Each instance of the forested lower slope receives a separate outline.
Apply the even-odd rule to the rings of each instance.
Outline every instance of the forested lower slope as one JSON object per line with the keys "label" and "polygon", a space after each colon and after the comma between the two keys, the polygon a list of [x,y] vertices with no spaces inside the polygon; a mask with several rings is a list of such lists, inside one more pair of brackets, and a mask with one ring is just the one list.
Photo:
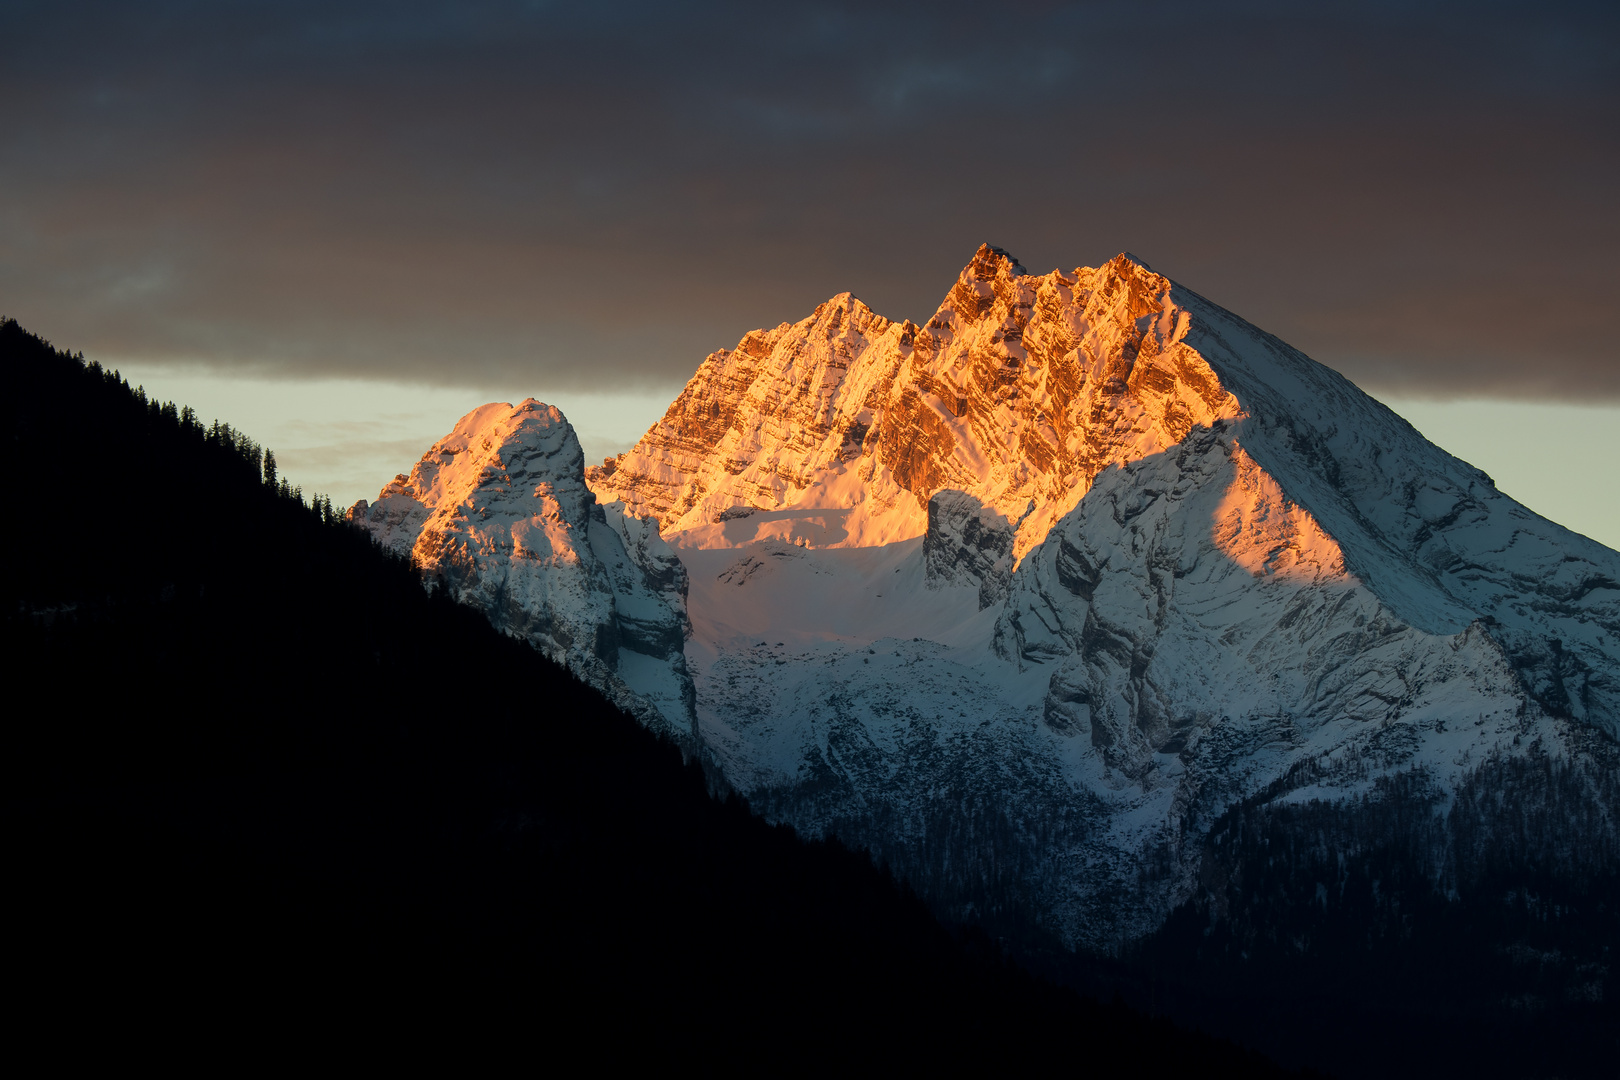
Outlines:
{"label": "forested lower slope", "polygon": [[499,634],[480,614],[423,589],[415,569],[280,482],[250,439],[133,391],[114,374],[52,348],[8,321],[0,325],[6,443],[16,478],[5,536],[4,630],[9,686],[3,780],[10,928],[6,967],[27,1005],[11,1016],[19,1033],[76,1032],[55,1047],[68,1055],[124,1032],[184,1047],[221,1024],[244,1033],[243,1047],[284,1047],[324,1024],[359,1033],[373,1013],[436,1018],[413,1038],[454,1030],[469,1015],[491,1018],[478,1043],[522,1042],[540,1061],[573,1051],[599,1063],[647,1055],[717,1068],[772,1072],[878,1060],[1005,1068],[1022,1060],[1143,1061],[1175,1069],[1269,1071],[1268,1064],[1228,1045],[1054,989],[1005,964],[986,940],[948,934],[911,894],[859,854],[762,824],[739,802],[712,799],[700,770],[527,645]]}

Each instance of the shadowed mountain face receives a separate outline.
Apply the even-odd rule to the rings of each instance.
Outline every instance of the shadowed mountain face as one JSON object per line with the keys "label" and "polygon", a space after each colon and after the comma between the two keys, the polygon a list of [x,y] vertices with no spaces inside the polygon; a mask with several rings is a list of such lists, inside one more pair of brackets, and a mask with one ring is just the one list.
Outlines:
{"label": "shadowed mountain face", "polygon": [[[1611,777],[1620,772],[1620,554],[1534,515],[1335,373],[1124,254],[1101,267],[1031,276],[1007,252],[981,247],[926,325],[887,321],[847,294],[708,357],[670,409],[631,451],[584,473],[593,493],[625,522],[653,523],[687,570],[684,688],[673,695],[622,650],[618,678],[651,700],[691,702],[693,737],[730,782],[771,818],[869,846],[954,917],[1033,925],[1070,946],[1129,954],[1190,905],[1224,919],[1224,884],[1242,876],[1225,841],[1236,814],[1286,831],[1294,806],[1337,807],[1334,830],[1379,829],[1415,814],[1433,826],[1367,842],[1422,867],[1402,888],[1452,899],[1517,888],[1537,873],[1576,890],[1612,887],[1620,807]],[[1464,827],[1458,799],[1515,770],[1528,770],[1515,800],[1479,803]],[[1526,840],[1525,819],[1575,821],[1570,839],[1538,854]],[[1601,996],[1610,964],[1587,948],[1582,984]],[[1330,913],[1343,880],[1322,880],[1321,912]]]}

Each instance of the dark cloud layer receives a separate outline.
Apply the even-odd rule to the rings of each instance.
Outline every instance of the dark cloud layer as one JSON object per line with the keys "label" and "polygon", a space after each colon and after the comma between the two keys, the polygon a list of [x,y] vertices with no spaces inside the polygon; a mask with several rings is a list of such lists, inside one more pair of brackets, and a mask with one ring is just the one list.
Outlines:
{"label": "dark cloud layer", "polygon": [[1620,167],[1620,21],[1612,4],[833,4],[814,5],[127,3],[0,3],[0,309],[68,345],[111,356],[200,359],[270,371],[372,374],[466,384],[522,378],[597,386],[677,379],[750,327],[803,317],[819,300],[847,288],[891,316],[927,316],[979,241],[1002,244],[1035,269],[1098,263],[1123,248],[1377,390],[1620,400]]}

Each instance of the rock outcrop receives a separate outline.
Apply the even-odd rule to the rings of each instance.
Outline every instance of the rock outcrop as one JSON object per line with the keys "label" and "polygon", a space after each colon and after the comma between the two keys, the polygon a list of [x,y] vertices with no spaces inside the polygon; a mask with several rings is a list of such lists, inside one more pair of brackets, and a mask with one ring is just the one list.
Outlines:
{"label": "rock outcrop", "polygon": [[969,585],[978,589],[978,606],[983,609],[1005,599],[1011,574],[1014,528],[1004,517],[964,492],[945,490],[933,493],[927,504],[927,528],[923,543],[925,577],[930,584],[937,586],[946,584]]}

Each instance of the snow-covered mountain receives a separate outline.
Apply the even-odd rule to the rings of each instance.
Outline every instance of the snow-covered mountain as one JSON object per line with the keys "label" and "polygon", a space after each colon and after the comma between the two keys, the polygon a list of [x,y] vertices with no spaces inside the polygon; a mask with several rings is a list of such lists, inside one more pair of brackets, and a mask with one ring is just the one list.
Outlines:
{"label": "snow-covered mountain", "polygon": [[1389,776],[1419,777],[1439,811],[1488,764],[1535,753],[1589,776],[1590,830],[1615,835],[1614,740],[1620,733],[1620,554],[1532,514],[1337,374],[1133,259],[1034,277],[1002,250],[982,247],[926,325],[889,321],[843,293],[800,322],[755,332],[706,359],[667,413],[630,452],[581,474],[578,447],[560,414],[537,403],[480,408],[357,516],[515,633],[523,633],[669,730],[691,735],[737,788],[770,817],[868,846],[941,904],[968,913],[1002,905],[1033,913],[1070,943],[1110,948],[1149,932],[1198,889],[1212,825],[1236,804],[1375,799]]}
{"label": "snow-covered mountain", "polygon": [[618,504],[601,505],[584,483],[582,454],[575,432],[558,410],[530,398],[518,405],[488,404],[468,414],[420,460],[409,475],[400,475],[384,487],[374,503],[361,500],[349,513],[384,545],[414,558],[431,580],[441,580],[457,599],[485,610],[497,627],[524,638],[601,689],[647,724],[693,746],[692,686],[682,652],[687,631],[685,569],[651,523],[626,517]]}

